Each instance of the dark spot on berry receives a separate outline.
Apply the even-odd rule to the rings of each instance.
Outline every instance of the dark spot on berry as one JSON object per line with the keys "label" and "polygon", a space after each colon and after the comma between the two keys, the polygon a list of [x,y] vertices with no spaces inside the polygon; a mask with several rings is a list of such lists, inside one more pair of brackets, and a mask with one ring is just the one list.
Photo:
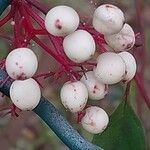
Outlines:
{"label": "dark spot on berry", "polygon": [[92,120],[89,124],[89,125],[94,126],[94,122]]}
{"label": "dark spot on berry", "polygon": [[92,54],[91,53],[90,58],[92,58],[94,54]]}
{"label": "dark spot on berry", "polygon": [[62,29],[62,26],[59,19],[58,18],[55,22],[55,27],[60,30]]}
{"label": "dark spot on berry", "polygon": [[98,88],[95,84],[94,89],[98,89]]}
{"label": "dark spot on berry", "polygon": [[24,72],[22,72],[21,75],[17,75],[17,79],[20,80],[22,80],[27,79],[27,78]]}
{"label": "dark spot on berry", "polygon": [[133,43],[129,43],[131,44],[128,44],[126,48],[128,49],[132,47]]}
{"label": "dark spot on berry", "polygon": [[107,3],[106,8],[115,8],[111,5],[108,5]]}
{"label": "dark spot on berry", "polygon": [[94,93],[96,93],[95,89],[93,92]]}
{"label": "dark spot on berry", "polygon": [[18,62],[14,63],[18,66]]}
{"label": "dark spot on berry", "polygon": [[79,112],[77,114],[77,123],[80,123],[82,119],[85,115],[86,113],[83,111]]}

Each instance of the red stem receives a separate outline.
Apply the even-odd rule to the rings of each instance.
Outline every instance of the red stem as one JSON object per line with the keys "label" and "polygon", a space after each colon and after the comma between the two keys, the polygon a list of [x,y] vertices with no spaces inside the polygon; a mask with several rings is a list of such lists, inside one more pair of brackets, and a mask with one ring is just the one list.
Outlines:
{"label": "red stem", "polygon": [[34,41],[40,46],[51,56],[57,60],[60,64],[65,65],[66,65],[68,64],[64,64],[63,60],[64,61],[59,55],[58,55],[54,52],[44,43],[37,37],[35,37],[37,36],[33,37],[33,41]]}
{"label": "red stem", "polygon": [[147,105],[150,110],[150,101],[149,96],[148,96],[144,86],[143,83],[143,81],[139,74],[136,74],[134,79],[135,79],[136,84],[139,92],[145,101],[145,102]]}
{"label": "red stem", "polygon": [[21,34],[20,36],[21,30],[20,17],[18,12],[15,12],[14,21],[15,22],[14,29],[14,45],[16,48],[21,47],[22,38]]}
{"label": "red stem", "polygon": [[[30,16],[40,25],[43,30],[45,30],[45,26],[44,21],[40,16],[35,13],[37,12],[32,11],[34,10],[29,9],[27,5],[25,3],[24,6],[26,10],[26,11],[28,14]],[[47,31],[47,33],[48,33],[48,32]]]}
{"label": "red stem", "polygon": [[33,0],[26,0],[27,2],[39,10],[44,14],[46,15],[49,10],[49,8],[45,5],[41,3],[37,2],[39,1]]}
{"label": "red stem", "polygon": [[15,12],[15,9],[12,5],[12,7],[9,13],[8,13],[6,17],[1,20],[0,21],[0,27],[1,27],[5,24],[14,16]]}
{"label": "red stem", "polygon": [[146,62],[146,56],[145,43],[145,39],[144,26],[144,22],[143,15],[142,11],[143,13],[142,8],[142,1],[140,0],[134,0],[135,2],[136,14],[138,27],[141,35],[141,38],[143,46],[141,48],[141,53],[140,57],[141,57],[140,59],[142,60],[141,67],[142,65],[140,72],[142,79],[144,75],[145,66]]}
{"label": "red stem", "polygon": [[49,73],[44,73],[36,75],[33,77],[37,79],[38,78],[44,77],[44,78],[48,76],[52,76],[56,73],[52,72],[47,72]]}

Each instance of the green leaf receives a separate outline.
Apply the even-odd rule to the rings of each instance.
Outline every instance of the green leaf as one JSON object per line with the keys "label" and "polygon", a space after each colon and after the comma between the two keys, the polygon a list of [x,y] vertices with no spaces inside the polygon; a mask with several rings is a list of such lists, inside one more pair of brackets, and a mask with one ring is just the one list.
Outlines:
{"label": "green leaf", "polygon": [[93,139],[93,143],[97,145],[102,147],[105,150],[146,150],[145,141],[143,130],[141,126],[141,124],[138,118],[134,112],[132,108],[128,102],[123,101],[118,107],[115,112],[114,112],[110,118],[110,121],[108,126],[106,130],[101,134],[95,135]]}

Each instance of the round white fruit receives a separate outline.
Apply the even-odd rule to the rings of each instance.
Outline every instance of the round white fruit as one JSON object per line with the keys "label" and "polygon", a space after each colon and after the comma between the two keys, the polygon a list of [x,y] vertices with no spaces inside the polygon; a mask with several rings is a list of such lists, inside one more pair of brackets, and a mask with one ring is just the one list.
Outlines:
{"label": "round white fruit", "polygon": [[90,71],[86,73],[84,74],[86,75],[83,75],[80,81],[85,84],[88,90],[89,98],[93,100],[98,100],[103,99],[108,92],[108,86],[98,81],[93,72],[94,71]]}
{"label": "round white fruit", "polygon": [[40,88],[38,84],[34,79],[30,78],[31,79],[21,80],[15,80],[12,84],[10,88],[10,97],[12,101],[19,109],[24,110],[32,110],[37,106],[39,102],[41,97],[41,93]]}
{"label": "round white fruit", "polygon": [[97,61],[97,65],[95,69],[94,67],[94,73],[97,78],[101,83],[106,84],[114,84],[119,82],[123,79],[125,75],[125,71],[126,67],[124,60],[117,54],[112,52],[107,52],[102,54],[98,57]]}
{"label": "round white fruit", "polygon": [[109,4],[105,4],[100,6],[95,10],[93,18],[93,26],[95,29],[97,31],[105,35],[106,34],[110,34],[108,35],[118,33],[122,28],[125,20],[124,13],[117,7],[113,5]]}
{"label": "round white fruit", "polygon": [[106,128],[109,122],[109,118],[106,112],[101,108],[94,106],[92,106],[86,109],[86,113],[84,117],[82,118],[81,123],[83,128],[89,132],[93,134],[95,134],[102,133]]}
{"label": "round white fruit", "polygon": [[118,54],[120,55],[118,56],[122,57],[122,58],[124,61],[126,65],[126,74],[123,80],[126,82],[130,82],[128,81],[132,80],[136,73],[137,68],[136,61],[132,54],[131,54],[128,52],[122,52]]}
{"label": "round white fruit", "polygon": [[64,84],[61,90],[60,97],[61,97],[61,101],[65,108],[74,113],[78,112],[83,110],[86,105],[88,98],[88,92],[86,87],[82,82],[78,81],[74,82],[68,82]]}
{"label": "round white fruit", "polygon": [[56,36],[65,36],[73,32],[78,28],[79,24],[79,17],[76,11],[72,8],[67,6],[61,5],[62,6],[57,6],[51,9],[47,14],[45,20],[45,26],[48,32],[53,35]]}
{"label": "round white fruit", "polygon": [[135,35],[133,30],[131,26],[127,24],[125,24],[121,31],[119,33],[112,35],[105,35],[104,37],[108,45],[112,48],[113,48],[113,50],[117,52],[120,51],[127,51],[129,50],[134,46],[135,42]]}
{"label": "round white fruit", "polygon": [[29,78],[33,76],[37,70],[38,65],[38,61],[36,56],[33,52],[33,51],[27,48],[18,48],[14,50],[9,53],[6,59],[6,64],[5,62],[6,68],[6,70],[9,76],[13,79],[21,79],[21,80]]}
{"label": "round white fruit", "polygon": [[73,33],[65,37],[65,38],[63,42],[64,51],[65,53],[68,57],[68,58],[74,62],[79,63],[81,63],[88,60],[94,55],[96,47],[95,44],[95,42],[92,36],[87,31],[83,30],[78,30]]}

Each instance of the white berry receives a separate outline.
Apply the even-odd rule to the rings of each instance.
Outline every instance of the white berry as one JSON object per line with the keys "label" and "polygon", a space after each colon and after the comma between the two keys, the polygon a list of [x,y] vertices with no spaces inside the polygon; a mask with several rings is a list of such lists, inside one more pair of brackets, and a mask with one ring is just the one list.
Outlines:
{"label": "white berry", "polygon": [[122,28],[125,20],[124,13],[117,7],[113,5],[109,4],[105,4],[100,6],[95,10],[93,18],[93,26],[95,29],[97,31],[103,34],[114,34],[119,32]]}
{"label": "white berry", "polygon": [[73,33],[65,37],[64,42],[63,40],[63,45],[65,53],[68,57],[68,58],[74,62],[79,63],[81,63],[88,60],[94,55],[96,47],[95,44],[95,42],[92,36],[87,31],[83,30],[78,30]]}
{"label": "white berry", "polygon": [[66,6],[60,5],[62,6],[57,6],[51,9],[47,14],[45,20],[45,26],[48,32],[53,35],[56,36],[65,36],[73,32],[78,28],[79,24],[79,17],[77,13],[73,8]]}
{"label": "white berry", "polygon": [[27,48],[19,48],[14,50],[9,53],[6,59],[6,70],[9,76],[13,79],[25,79],[29,78],[33,76],[37,70],[38,65],[38,61],[36,56],[33,51]]}
{"label": "white berry", "polygon": [[125,62],[123,60],[118,54],[110,52],[107,52],[102,54],[98,57],[97,62],[97,66],[94,70],[95,75],[100,82],[106,84],[114,84],[119,82],[123,79],[125,75],[125,71],[126,67]]}
{"label": "white berry", "polygon": [[35,108],[38,104],[40,100],[41,96],[41,93],[40,88],[38,84],[34,79],[30,78],[31,79],[21,80],[15,80],[12,84],[10,88],[10,97],[12,101],[19,109],[24,110],[31,110]]}
{"label": "white berry", "polygon": [[135,57],[134,59],[133,55],[128,52],[123,52],[119,53],[119,57],[120,55],[124,61],[126,65],[126,74],[123,80],[126,82],[128,82],[133,79],[134,75],[135,77],[137,67]]}
{"label": "white berry", "polygon": [[81,123],[83,128],[89,132],[95,134],[102,133],[106,128],[109,122],[109,118],[106,112],[101,108],[94,106],[92,106],[86,109],[86,113],[84,117],[82,118]]}
{"label": "white berry", "polygon": [[88,98],[88,92],[86,87],[82,82],[78,81],[74,82],[68,82],[64,84],[61,90],[60,97],[61,97],[61,101],[65,108],[74,113],[78,112],[83,110],[86,105]]}
{"label": "white berry", "polygon": [[131,26],[127,24],[125,24],[121,31],[119,33],[112,35],[105,35],[104,37],[108,45],[112,48],[113,48],[113,50],[117,52],[120,51],[127,51],[129,50],[134,46],[135,42],[135,35],[133,30]]}
{"label": "white berry", "polygon": [[98,81],[93,72],[94,71],[90,71],[86,73],[84,74],[86,75],[83,75],[80,81],[84,83],[86,86],[88,90],[89,98],[93,100],[98,100],[103,99],[108,92],[108,86]]}

